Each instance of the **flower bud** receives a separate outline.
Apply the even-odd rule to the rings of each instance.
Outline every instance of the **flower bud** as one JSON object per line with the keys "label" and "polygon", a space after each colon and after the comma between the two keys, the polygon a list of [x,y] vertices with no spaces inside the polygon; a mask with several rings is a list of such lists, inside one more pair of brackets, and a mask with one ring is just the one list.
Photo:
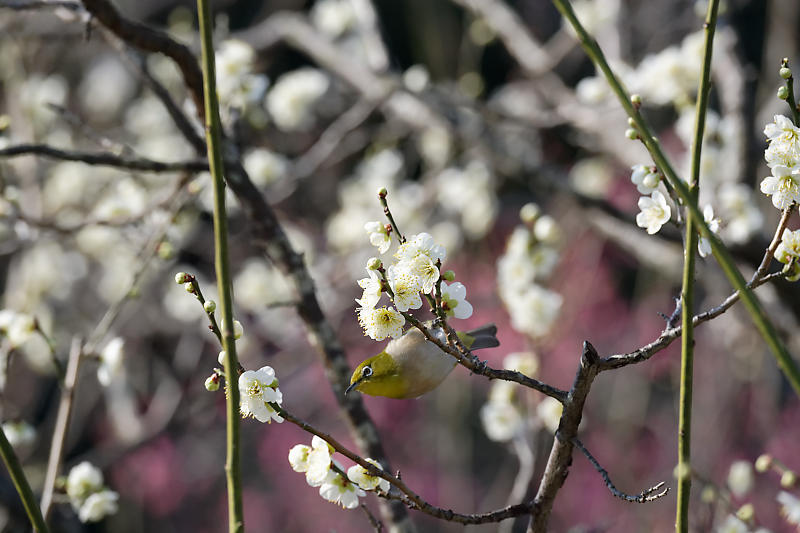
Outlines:
{"label": "flower bud", "polygon": [[164,260],[168,260],[172,258],[174,254],[174,250],[172,245],[167,241],[163,241],[158,244],[157,253],[160,259]]}
{"label": "flower bud", "polygon": [[713,503],[716,499],[717,496],[715,488],[709,485],[705,486],[701,492],[701,501],[705,503]]}
{"label": "flower bud", "polygon": [[631,104],[637,107],[641,106],[642,102],[642,100],[641,95],[637,94],[632,94],[630,97]]}
{"label": "flower bud", "polygon": [[447,270],[442,274],[442,278],[447,281],[450,282],[455,280],[455,272],[452,270]]}
{"label": "flower bud", "polygon": [[379,258],[375,257],[373,257],[368,260],[367,264],[367,268],[370,270],[377,270],[382,267],[382,262]]}
{"label": "flower bud", "polygon": [[792,70],[787,67],[782,67],[779,71],[779,75],[784,79],[788,79],[792,77]]}
{"label": "flower bud", "polygon": [[750,522],[753,520],[755,513],[753,505],[749,503],[742,505],[736,512],[736,517],[745,522]]}
{"label": "flower bud", "polygon": [[191,276],[185,272],[179,272],[175,274],[175,282],[178,284],[183,284],[191,280]]}
{"label": "flower bud", "polygon": [[224,366],[225,365],[225,361],[227,356],[225,350],[223,350],[219,352],[218,356],[218,360],[219,364]]}
{"label": "flower bud", "polygon": [[639,137],[638,133],[634,128],[629,128],[625,130],[625,137],[631,140],[637,140]]}
{"label": "flower bud", "polygon": [[758,472],[763,473],[767,471],[771,468],[772,464],[772,457],[767,454],[763,454],[757,458],[755,462],[755,470]]}
{"label": "flower bud", "polygon": [[794,472],[790,470],[786,470],[781,477],[780,483],[782,488],[788,489],[792,488],[796,485],[797,481],[797,476]]}
{"label": "flower bud", "polygon": [[520,218],[524,223],[531,224],[538,218],[541,213],[541,210],[537,204],[533,203],[526,203],[520,210]]}
{"label": "flower bud", "polygon": [[216,304],[215,301],[211,300],[206,300],[203,306],[207,314],[211,314],[215,312],[216,308]]}
{"label": "flower bud", "polygon": [[635,120],[631,117],[628,117],[627,121],[628,125],[632,128],[635,128],[636,124]]}
{"label": "flower bud", "polygon": [[220,385],[219,380],[219,376],[215,373],[211,374],[205,381],[205,387],[207,391],[213,392],[218,390]]}
{"label": "flower bud", "polygon": [[778,89],[777,93],[777,97],[782,100],[787,100],[789,96],[788,88],[786,86],[782,86]]}
{"label": "flower bud", "polygon": [[548,215],[544,215],[539,218],[534,225],[533,232],[537,240],[549,244],[556,244],[560,239],[560,231],[554,218]]}
{"label": "flower bud", "polygon": [[[238,339],[242,337],[243,333],[243,327],[241,323],[237,320],[233,320],[233,335],[234,339]],[[227,336],[227,332],[225,328],[224,321],[222,327],[222,332],[223,336]]]}
{"label": "flower bud", "polygon": [[188,282],[184,283],[184,289],[191,294],[194,294],[195,291],[193,283],[190,281],[186,281]]}
{"label": "flower bud", "polygon": [[377,194],[379,198],[384,198],[387,196],[388,192],[386,188],[385,187],[381,187],[377,190]]}

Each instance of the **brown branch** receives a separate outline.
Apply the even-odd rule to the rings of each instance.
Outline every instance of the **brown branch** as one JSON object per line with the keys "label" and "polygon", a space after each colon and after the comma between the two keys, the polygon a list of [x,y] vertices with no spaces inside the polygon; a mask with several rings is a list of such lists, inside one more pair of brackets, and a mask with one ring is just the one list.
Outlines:
{"label": "brown branch", "polygon": [[79,2],[68,0],[2,0],[0,3],[0,8],[19,11],[30,10],[34,10],[48,8],[63,8],[79,12],[82,8]]}
{"label": "brown branch", "polygon": [[572,453],[577,432],[582,416],[585,402],[594,379],[599,372],[600,359],[595,349],[589,342],[585,340],[578,370],[573,384],[563,405],[563,410],[547,464],[534,499],[532,516],[528,531],[532,533],[546,533],[549,518],[556,495],[568,476]]}
{"label": "brown branch", "polygon": [[166,172],[200,172],[209,170],[207,162],[200,160],[173,162],[165,162],[136,157],[136,158],[101,152],[85,152],[62,149],[44,144],[21,144],[0,148],[0,158],[11,158],[29,155],[35,155],[65,161],[74,161],[96,166],[106,166],[136,171],[161,173]]}
{"label": "brown branch", "polygon": [[55,426],[54,427],[42,496],[41,507],[44,520],[47,521],[52,507],[55,484],[60,468],[69,428],[75,391],[81,359],[83,354],[82,344],[79,338],[73,338],[70,350],[66,373],[60,399]]}
{"label": "brown branch", "polygon": [[670,490],[669,486],[663,489],[665,482],[660,482],[654,486],[644,490],[636,495],[630,495],[619,490],[615,486],[612,482],[607,472],[592,455],[579,439],[573,437],[573,443],[584,455],[590,462],[603,479],[607,487],[614,496],[629,502],[646,503],[660,498],[666,495]]}

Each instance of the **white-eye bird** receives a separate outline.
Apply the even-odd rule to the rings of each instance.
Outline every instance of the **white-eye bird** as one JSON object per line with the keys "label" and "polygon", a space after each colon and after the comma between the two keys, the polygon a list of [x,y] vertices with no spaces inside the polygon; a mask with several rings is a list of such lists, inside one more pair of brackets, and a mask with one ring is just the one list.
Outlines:
{"label": "white-eye bird", "polygon": [[[357,366],[352,375],[350,384],[345,393],[356,390],[369,395],[401,399],[414,398],[426,393],[438,386],[449,374],[456,365],[456,359],[443,351],[435,344],[427,340],[419,329],[412,327],[400,338],[391,340],[382,352],[366,359]],[[479,328],[466,332],[458,332],[458,336],[464,345],[471,350],[498,346],[499,342],[496,337],[497,327],[493,324],[488,324]],[[443,330],[434,330],[437,337],[446,342]]]}

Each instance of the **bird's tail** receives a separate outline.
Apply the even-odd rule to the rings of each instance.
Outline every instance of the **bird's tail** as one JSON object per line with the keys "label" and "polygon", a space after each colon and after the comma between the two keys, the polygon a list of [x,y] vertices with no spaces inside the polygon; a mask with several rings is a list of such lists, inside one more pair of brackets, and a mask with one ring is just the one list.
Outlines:
{"label": "bird's tail", "polygon": [[[499,346],[499,341],[496,336],[497,328],[495,324],[490,323],[465,333],[466,337],[463,339],[467,345],[471,350],[474,350]],[[468,341],[472,338],[472,342]]]}

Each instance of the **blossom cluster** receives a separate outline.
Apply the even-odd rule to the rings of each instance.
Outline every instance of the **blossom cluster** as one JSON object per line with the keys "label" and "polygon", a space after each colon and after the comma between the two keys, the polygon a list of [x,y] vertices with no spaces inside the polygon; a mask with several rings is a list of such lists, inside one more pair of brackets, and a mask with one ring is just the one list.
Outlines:
{"label": "blossom cluster", "polygon": [[498,285],[499,293],[510,315],[513,327],[517,330],[533,337],[540,337],[546,335],[555,323],[563,302],[562,296],[544,287],[538,283],[549,277],[558,262],[559,255],[556,247],[561,239],[560,231],[554,219],[547,215],[541,215],[536,204],[528,204],[521,209],[520,215],[527,225],[521,225],[515,228],[508,239],[505,252],[498,260]]}
{"label": "blossom cluster", "polygon": [[[402,335],[406,317],[401,314],[423,306],[422,296],[441,299],[441,306],[446,316],[462,319],[470,317],[473,311],[472,305],[466,300],[466,287],[460,282],[446,283],[444,279],[453,279],[453,274],[441,272],[441,265],[446,256],[446,249],[441,245],[435,243],[433,237],[426,232],[412,236],[398,247],[394,255],[395,261],[386,268],[378,258],[371,258],[367,265],[368,276],[357,281],[363,292],[362,297],[355,300],[359,305],[357,312],[359,323],[368,337],[380,341],[389,337],[396,338]],[[384,255],[391,246],[391,226],[375,221],[364,225],[371,243]],[[395,306],[377,306],[384,291],[388,294]]]}
{"label": "blossom cluster", "polygon": [[78,514],[79,518],[83,523],[101,521],[105,516],[116,513],[118,508],[117,502],[119,497],[117,493],[103,486],[103,475],[99,469],[85,460],[71,469],[66,479],[65,487],[67,495],[72,506]]}
{"label": "blossom cluster", "polygon": [[[389,490],[389,482],[381,477],[371,475],[367,469],[357,464],[350,467],[346,472],[346,478],[343,474],[344,470],[343,466],[333,459],[334,448],[323,439],[318,436],[314,436],[310,447],[299,443],[290,449],[288,459],[293,471],[305,473],[307,483],[313,487],[319,487],[320,496],[327,501],[338,504],[347,509],[352,509],[358,507],[358,498],[366,496],[366,491],[380,491],[387,494]],[[370,458],[366,458],[367,462],[382,470],[381,464]]]}
{"label": "blossom cluster", "polygon": [[[556,432],[562,411],[562,404],[553,398],[547,397],[538,402],[534,411],[529,414],[525,403],[519,393],[525,389],[513,382],[498,380],[493,383],[489,393],[488,400],[480,409],[480,418],[487,436],[492,440],[499,442],[506,442],[518,437],[524,436],[530,427],[543,427],[552,433]],[[528,352],[516,352],[508,355],[504,360],[504,368],[520,372],[530,377],[536,377],[539,367],[539,362],[535,354]]]}
{"label": "blossom cluster", "polygon": [[800,129],[789,118],[782,115],[776,115],[773,122],[765,126],[764,133],[767,138],[768,146],[765,152],[765,159],[771,171],[771,175],[763,179],[760,185],[761,192],[771,197],[772,202],[775,207],[782,210],[795,204],[800,201]]}

